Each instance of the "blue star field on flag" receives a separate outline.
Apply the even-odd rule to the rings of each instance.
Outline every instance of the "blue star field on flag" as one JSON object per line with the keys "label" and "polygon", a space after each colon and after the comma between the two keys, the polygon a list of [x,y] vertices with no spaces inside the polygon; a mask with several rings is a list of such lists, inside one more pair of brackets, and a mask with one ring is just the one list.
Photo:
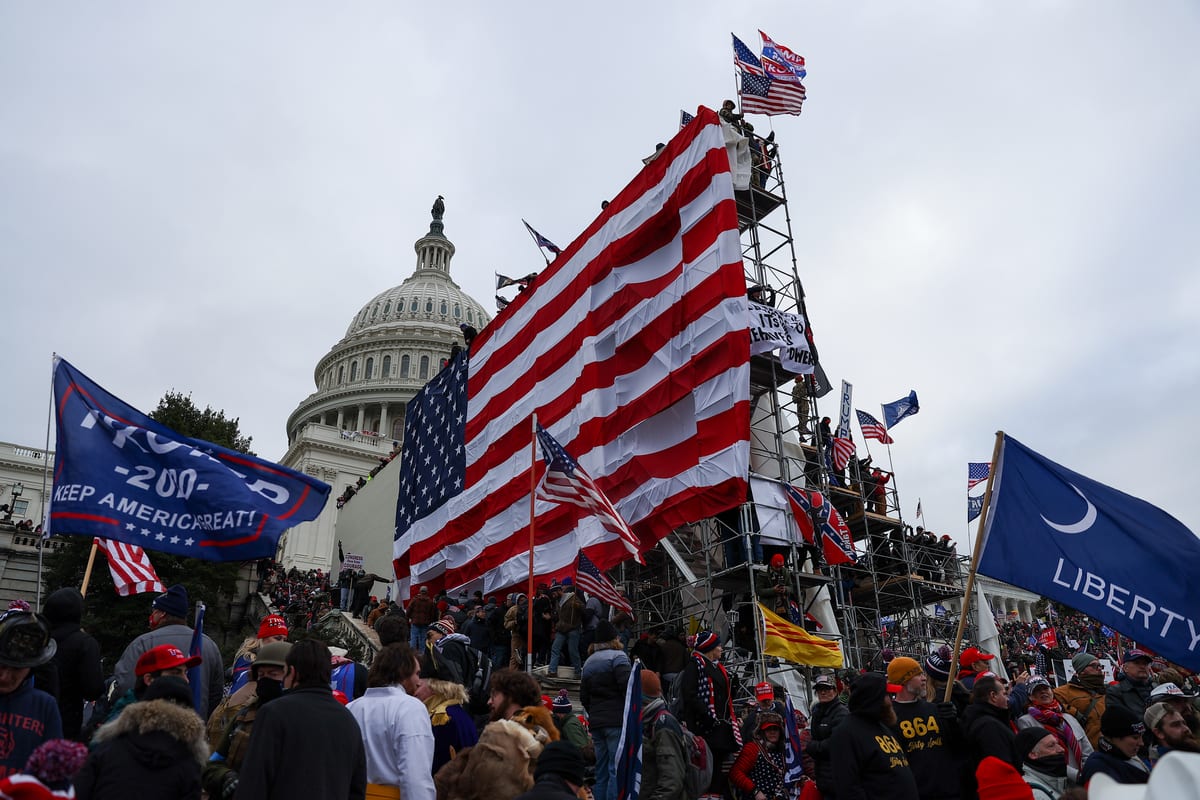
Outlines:
{"label": "blue star field on flag", "polygon": [[401,467],[399,499],[396,518],[397,532],[407,529],[413,520],[422,518],[463,490],[465,479],[464,423],[467,411],[467,351],[462,351],[406,405],[405,415],[404,454]]}

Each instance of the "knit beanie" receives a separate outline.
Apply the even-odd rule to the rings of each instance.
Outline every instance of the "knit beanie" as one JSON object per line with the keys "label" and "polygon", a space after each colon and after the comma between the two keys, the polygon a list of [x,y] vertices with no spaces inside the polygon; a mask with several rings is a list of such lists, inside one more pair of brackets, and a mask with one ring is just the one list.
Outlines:
{"label": "knit beanie", "polygon": [[449,635],[455,633],[455,625],[452,619],[447,618],[436,621],[430,625],[430,629],[440,632],[444,635]]}
{"label": "knit beanie", "polygon": [[1108,738],[1116,738],[1144,733],[1145,728],[1143,720],[1123,707],[1116,705],[1111,705],[1106,708],[1101,718],[1101,734]]}
{"label": "knit beanie", "polygon": [[701,631],[696,635],[695,650],[701,653],[708,653],[720,645],[720,639],[712,630]]}
{"label": "knit beanie", "polygon": [[609,642],[619,638],[618,632],[613,624],[607,620],[603,620],[596,626],[595,637],[595,642]]}
{"label": "knit beanie", "polygon": [[558,775],[577,785],[584,785],[586,765],[581,751],[576,746],[565,740],[559,740],[548,743],[537,758],[534,774],[536,778],[546,774]]}
{"label": "knit beanie", "polygon": [[641,674],[641,692],[644,697],[654,698],[662,696],[662,690],[661,681],[657,673],[649,669],[642,669]]}
{"label": "knit beanie", "polygon": [[1072,665],[1075,673],[1080,673],[1092,663],[1098,660],[1096,656],[1090,653],[1078,653],[1072,660]]}
{"label": "knit beanie", "polygon": [[887,679],[889,683],[902,687],[909,681],[921,673],[922,669],[920,664],[914,659],[903,656],[892,659],[887,668]]}
{"label": "knit beanie", "polygon": [[286,637],[289,633],[286,622],[283,617],[276,615],[269,615],[262,620],[257,632],[257,638],[262,639],[272,636],[280,635]]}
{"label": "knit beanie", "polygon": [[1030,753],[1042,739],[1053,734],[1047,729],[1040,725],[1036,727],[1021,729],[1015,737],[1014,746],[1014,751],[1018,758],[1023,762],[1028,759]]}
{"label": "knit beanie", "polygon": [[885,676],[879,673],[868,672],[858,677],[851,686],[848,706],[849,712],[872,712],[878,710],[881,706],[887,690],[887,680]]}
{"label": "knit beanie", "polygon": [[1029,785],[1011,764],[993,756],[987,756],[980,763],[975,772],[978,786],[978,793],[980,800],[1032,800],[1032,791]]}
{"label": "knit beanie", "polygon": [[188,594],[186,588],[178,583],[168,588],[166,592],[156,597],[152,603],[152,608],[160,611],[169,616],[186,619],[190,606]]}
{"label": "knit beanie", "polygon": [[951,652],[947,645],[943,645],[927,657],[924,664],[924,668],[926,672],[930,677],[943,682],[948,682],[950,678],[950,672]]}
{"label": "knit beanie", "polygon": [[[572,710],[572,703],[570,698],[566,689],[562,689],[554,699],[552,705],[552,711],[556,713],[570,713]],[[644,676],[647,671],[643,671]]]}

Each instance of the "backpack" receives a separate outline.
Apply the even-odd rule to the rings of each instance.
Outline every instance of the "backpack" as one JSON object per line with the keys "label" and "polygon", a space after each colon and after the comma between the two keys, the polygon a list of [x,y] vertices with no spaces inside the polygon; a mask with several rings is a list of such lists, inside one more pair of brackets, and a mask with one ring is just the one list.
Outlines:
{"label": "backpack", "polygon": [[[679,725],[685,759],[685,771],[684,790],[689,798],[698,798],[707,791],[711,783],[714,770],[713,758],[705,740],[689,731],[685,726]],[[654,729],[658,728],[663,719],[670,714],[667,709],[660,709],[653,719],[646,723],[650,730],[644,732],[644,741],[650,740]]]}
{"label": "backpack", "polygon": [[684,700],[682,690],[682,671],[679,672],[671,682],[670,686],[664,699],[666,704],[666,709],[678,720],[682,719],[684,707]]}
{"label": "backpack", "polygon": [[489,690],[492,667],[491,657],[475,648],[465,647],[467,658],[464,673],[464,678],[468,692],[468,712],[474,715],[481,715],[489,712]]}

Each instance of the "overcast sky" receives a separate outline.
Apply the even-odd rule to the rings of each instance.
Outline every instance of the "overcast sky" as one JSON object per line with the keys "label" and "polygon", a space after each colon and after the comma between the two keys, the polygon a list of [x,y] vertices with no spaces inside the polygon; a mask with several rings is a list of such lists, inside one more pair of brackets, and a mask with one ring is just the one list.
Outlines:
{"label": "overcast sky", "polygon": [[[0,252],[4,308],[0,440],[38,446],[44,439],[53,351],[119,396],[148,412],[169,388],[239,417],[258,454],[277,460],[286,450],[285,419],[314,388],[313,369],[368,299],[408,277],[436,194],[446,197],[446,235],[457,245],[452,277],[491,309],[494,271],[518,275],[542,265],[519,217],[565,247],[677,126],[678,112],[733,96],[730,32],[756,47],[758,27],[808,58],[804,116],[755,119],[760,132],[774,125],[786,174],[797,257],[823,362],[831,378],[853,381],[855,406],[872,411],[916,388],[923,410],[897,427],[892,452],[906,518],[921,498],[928,526],[965,541],[965,462],[989,460],[998,428],[1069,467],[1158,504],[1200,533],[1194,474],[1200,370],[1200,59],[1200,15],[1194,2],[861,3],[543,3],[10,3],[0,5]],[[832,395],[820,410],[837,417]]]}

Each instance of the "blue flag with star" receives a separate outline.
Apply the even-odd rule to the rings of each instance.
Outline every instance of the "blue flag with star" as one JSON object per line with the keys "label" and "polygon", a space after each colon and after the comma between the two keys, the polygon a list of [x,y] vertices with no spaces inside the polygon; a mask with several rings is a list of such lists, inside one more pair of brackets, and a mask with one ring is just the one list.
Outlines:
{"label": "blue flag with star", "polygon": [[295,525],[318,517],[331,490],[325,483],[277,464],[178,433],[157,422],[100,387],[60,357],[54,368],[54,394],[57,423],[54,481],[50,507],[50,526],[52,535],[96,536],[182,556],[215,561],[238,561],[274,557],[281,533]]}

